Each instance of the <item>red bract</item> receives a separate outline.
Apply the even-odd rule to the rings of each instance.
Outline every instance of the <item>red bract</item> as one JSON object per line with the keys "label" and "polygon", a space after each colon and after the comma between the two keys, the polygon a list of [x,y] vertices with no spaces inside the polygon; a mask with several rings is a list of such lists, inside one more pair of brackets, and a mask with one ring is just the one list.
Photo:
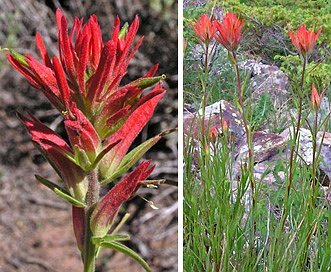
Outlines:
{"label": "red bract", "polygon": [[130,27],[126,26],[120,31],[120,20],[116,17],[112,38],[103,45],[100,28],[95,15],[91,16],[87,24],[83,25],[83,19],[76,18],[69,34],[67,20],[58,8],[56,15],[57,25],[59,30],[58,39],[60,59],[55,56],[51,60],[49,56],[39,33],[37,33],[36,40],[43,64],[37,61],[31,56],[21,57],[14,54],[7,56],[13,66],[29,79],[31,85],[42,91],[52,104],[62,113],[70,112],[73,102],[91,123],[102,141],[120,128],[133,111],[147,100],[154,96],[150,95],[140,98],[144,89],[153,85],[162,79],[154,76],[158,66],[151,69],[146,75],[119,89],[119,85],[126,72],[129,62],[141,43],[142,37],[131,51],[130,50],[139,25],[137,16]]}
{"label": "red bract", "polygon": [[298,29],[297,33],[293,34],[289,29],[288,33],[295,47],[301,56],[307,59],[312,52],[317,39],[322,30],[323,29],[317,30],[319,31],[315,34],[313,31],[307,30],[305,25],[303,25]]}
{"label": "red bract", "polygon": [[124,125],[105,141],[105,145],[114,142],[115,142],[119,139],[122,139],[122,141],[106,154],[105,158],[101,161],[99,169],[101,177],[105,179],[114,172],[119,165],[129,148],[133,141],[152,116],[154,110],[159,101],[165,93],[164,89],[158,84],[152,93],[150,93],[150,97],[146,96],[144,103],[137,108],[130,116],[125,122]]}
{"label": "red bract", "polygon": [[105,236],[109,230],[113,222],[114,218],[117,214],[119,209],[123,202],[127,200],[138,190],[140,186],[140,182],[146,179],[151,173],[154,169],[154,166],[150,167],[151,161],[144,161],[132,172],[126,176],[108,192],[106,196],[98,203],[91,216],[90,227],[92,232],[94,236],[101,237]]}
{"label": "red bract", "polygon": [[195,22],[195,25],[191,23],[190,25],[199,37],[203,43],[205,43],[207,46],[213,38],[216,31],[217,20],[212,20],[210,19],[208,14],[204,14],[200,16],[200,20]]}
{"label": "red bract", "polygon": [[70,113],[66,114],[65,127],[68,134],[71,146],[77,148],[77,152],[84,152],[87,156],[90,162],[94,161],[101,147],[101,141],[97,133],[94,128],[90,122],[81,111],[77,108],[75,103],[73,103],[70,109]]}
{"label": "red bract", "polygon": [[327,89],[327,87],[323,90],[321,94],[319,95],[314,85],[312,85],[311,102],[310,100],[311,107],[313,110],[318,111],[320,107],[322,98],[323,98],[324,94]]}
{"label": "red bract", "polygon": [[48,127],[44,125],[30,114],[29,113],[31,120],[23,115],[18,114],[19,117],[24,124],[31,135],[32,136],[32,140],[40,146],[42,152],[49,161],[66,184],[67,187],[72,196],[78,200],[83,201],[85,198],[87,190],[87,186],[85,178],[87,174],[69,158],[74,156],[73,150],[70,147],[61,137]]}
{"label": "red bract", "polygon": [[[109,96],[102,105],[100,112],[95,120],[94,125],[96,130],[101,138],[104,139],[110,136],[121,127],[131,114],[141,105],[158,94],[165,91],[159,83],[148,95],[141,98],[141,95],[145,86],[141,86],[141,82],[145,80],[147,81],[155,81],[155,78],[153,78],[158,66],[157,65],[148,72],[146,76],[139,79],[117,90],[109,95]],[[146,85],[150,86],[151,82]]]}
{"label": "red bract", "polygon": [[236,14],[232,13],[227,13],[225,17],[223,18],[222,23],[218,23],[217,26],[218,33],[215,34],[215,36],[216,40],[220,42],[227,50],[231,51],[236,50],[243,35],[241,32],[242,27],[244,23],[244,20],[242,20],[238,19]]}
{"label": "red bract", "polygon": [[209,137],[211,141],[211,142],[215,143],[217,138],[218,133],[216,128],[215,127],[211,127],[209,133]]}

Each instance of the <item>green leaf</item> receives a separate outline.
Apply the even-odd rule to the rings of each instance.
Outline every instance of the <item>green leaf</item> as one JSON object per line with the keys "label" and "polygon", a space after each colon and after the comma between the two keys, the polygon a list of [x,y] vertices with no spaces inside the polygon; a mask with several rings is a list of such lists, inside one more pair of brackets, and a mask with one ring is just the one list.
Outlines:
{"label": "green leaf", "polygon": [[134,83],[133,86],[136,86],[140,88],[140,89],[144,89],[148,87],[150,87],[161,81],[166,79],[166,75],[163,74],[163,75],[155,77],[151,77],[143,78]]}
{"label": "green leaf", "polygon": [[22,55],[9,48],[2,48],[2,50],[8,50],[12,56],[13,57],[22,64],[28,67],[29,67],[29,66],[25,58],[26,57]]}
{"label": "green leaf", "polygon": [[127,154],[126,154],[115,172],[108,178],[99,184],[104,185],[112,181],[120,176],[124,173],[138,161],[145,153],[163,137],[169,134],[178,130],[178,128],[174,128],[174,129],[167,130],[149,139],[138,146],[131,151]]}
{"label": "green leaf", "polygon": [[121,142],[121,139],[117,141],[113,143],[112,143],[107,146],[100,152],[91,166],[90,169],[91,170],[96,168],[98,164],[105,155],[114,147],[119,143]]}
{"label": "green leaf", "polygon": [[126,155],[124,157],[117,169],[110,177],[100,183],[102,185],[104,185],[108,183],[122,175],[124,173],[140,159],[147,151],[161,139],[162,135],[158,135],[149,139],[141,144],[137,147],[135,148]]}
{"label": "green leaf", "polygon": [[76,145],[73,148],[75,152],[75,164],[79,166],[85,171],[91,170],[91,162],[88,156],[84,150],[80,148]]}
{"label": "green leaf", "polygon": [[121,38],[125,38],[128,30],[129,24],[126,22],[123,26],[121,30],[120,31],[118,38],[121,39]]}
{"label": "green leaf", "polygon": [[115,241],[111,241],[113,242],[103,242],[98,245],[105,248],[109,248],[123,253],[137,261],[145,270],[146,271],[151,272],[151,270],[147,263],[134,251],[128,247],[122,244]]}
{"label": "green leaf", "polygon": [[36,179],[44,185],[50,189],[56,194],[63,199],[72,205],[78,207],[85,208],[86,206],[85,204],[72,197],[68,191],[56,184],[38,175],[35,175]]}
{"label": "green leaf", "polygon": [[97,245],[99,246],[103,243],[108,243],[117,242],[126,241],[130,240],[130,236],[128,235],[107,235],[103,237],[92,237],[92,242]]}
{"label": "green leaf", "polygon": [[230,61],[233,65],[236,65],[237,63],[230,51],[228,49],[228,57]]}

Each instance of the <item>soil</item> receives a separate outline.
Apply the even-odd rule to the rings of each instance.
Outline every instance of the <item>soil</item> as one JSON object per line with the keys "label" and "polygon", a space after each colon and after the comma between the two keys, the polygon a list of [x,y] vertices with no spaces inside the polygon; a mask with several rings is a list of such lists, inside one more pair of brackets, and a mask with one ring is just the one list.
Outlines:
{"label": "soil", "polygon": [[[79,250],[76,246],[71,221],[71,207],[34,179],[35,173],[55,182],[59,182],[57,175],[32,144],[30,137],[16,116],[16,111],[23,112],[28,110],[43,122],[61,131],[61,118],[40,93],[28,85],[27,81],[18,72],[8,65],[4,53],[0,51],[0,240],[0,272],[79,271],[83,269]],[[128,81],[139,77],[156,63],[160,62],[159,74],[167,74],[166,88],[167,94],[158,107],[152,120],[137,139],[136,144],[166,129],[177,127],[177,0],[160,10],[149,9],[147,1],[137,1],[136,5],[128,9],[129,1],[83,1],[84,5],[75,1],[45,1],[34,1],[6,0],[0,2],[0,47],[11,47],[23,54],[30,53],[35,56],[34,37],[36,30],[46,36],[46,47],[56,52],[56,30],[54,20],[54,11],[59,4],[69,16],[87,17],[93,13],[97,14],[102,28],[112,30],[113,14],[119,14],[122,19],[131,21],[130,16],[135,12],[139,14],[141,19],[140,35],[146,35],[145,39],[129,70]],[[127,202],[118,216],[117,221],[127,212],[132,215],[120,232],[131,235],[131,239],[127,245],[140,254],[148,263],[153,271],[177,271],[177,237],[178,231],[177,218],[177,187],[162,184],[159,189],[142,188],[138,194],[153,202],[159,209],[153,210],[147,202],[138,196]],[[144,158],[152,158],[157,167],[150,179],[166,179],[177,183],[177,134],[173,133],[160,141]],[[98,259],[96,271],[102,272],[107,271],[144,271],[135,261],[125,255],[103,248]],[[104,194],[110,188],[106,188],[100,193]],[[164,4],[170,1],[159,1]]]}

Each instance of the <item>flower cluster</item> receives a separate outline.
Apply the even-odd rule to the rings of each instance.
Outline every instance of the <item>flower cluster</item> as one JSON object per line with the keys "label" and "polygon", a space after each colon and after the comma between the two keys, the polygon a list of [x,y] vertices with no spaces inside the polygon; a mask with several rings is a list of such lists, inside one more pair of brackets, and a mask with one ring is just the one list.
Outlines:
{"label": "flower cluster", "polygon": [[319,31],[315,34],[313,31],[307,30],[305,25],[302,25],[294,35],[289,29],[288,33],[293,43],[293,44],[301,56],[305,59],[306,59],[310,56],[312,52],[317,39],[322,30],[323,29],[317,30]]}
{"label": "flower cluster", "polygon": [[[244,24],[244,19],[240,20],[235,13],[228,12],[224,17],[221,23],[217,20],[212,20],[207,13],[200,16],[200,20],[195,21],[195,24],[189,24],[198,36],[201,41],[206,44],[208,43],[214,38],[224,46],[228,51],[232,51],[236,50],[243,35],[241,31]],[[312,52],[317,39],[320,34],[322,30],[320,29],[316,32],[309,30],[307,30],[305,25],[302,25],[294,35],[289,29],[288,33],[295,47],[301,56],[305,58],[309,57]]]}
{"label": "flower cluster", "polygon": [[195,32],[203,43],[208,44],[209,44],[211,40],[212,40],[217,29],[216,28],[217,24],[217,20],[211,20],[207,14],[203,14],[198,21],[195,21],[195,25],[191,23],[190,25]]}
{"label": "flower cluster", "polygon": [[[211,20],[207,14],[203,14],[200,18],[200,20],[195,22],[195,25],[191,24],[191,26],[203,43],[208,44],[214,38],[224,46],[231,53],[230,58],[233,58],[233,53],[238,47],[240,41],[243,36],[241,31],[245,21],[238,19],[236,14],[229,12],[224,17],[221,23],[216,20]],[[316,41],[322,30],[321,28],[316,32],[309,30],[307,30],[305,25],[302,25],[294,35],[289,29],[288,33],[294,46],[302,58],[307,61],[312,52],[315,45]],[[314,86],[312,86],[311,105],[312,109],[317,111],[320,106],[322,96],[323,97],[325,90],[319,96]]]}
{"label": "flower cluster", "polygon": [[221,23],[217,20],[211,20],[207,14],[203,14],[200,18],[200,20],[195,22],[195,25],[191,24],[192,29],[194,30],[202,42],[206,44],[209,44],[211,40],[215,38],[218,41],[229,51],[236,50],[243,35],[241,32],[244,22],[245,21],[239,19],[236,14],[230,12],[226,14]]}
{"label": "flower cluster", "polygon": [[[56,19],[58,30],[58,40],[59,56],[49,56],[40,34],[36,34],[36,43],[42,62],[38,61],[30,55],[24,56],[12,51],[7,56],[10,63],[29,80],[30,84],[42,92],[51,103],[64,117],[64,124],[69,140],[69,144],[54,131],[36,119],[31,113],[18,115],[31,135],[33,140],[54,168],[65,184],[65,188],[38,176],[36,178],[73,205],[73,221],[78,246],[83,252],[86,242],[86,219],[94,236],[105,236],[111,227],[114,218],[123,202],[136,192],[153,170],[150,161],[141,163],[134,171],[125,177],[102,199],[98,200],[99,186],[110,182],[119,177],[133,166],[149,148],[159,140],[162,135],[158,135],[142,144],[127,154],[130,146],[135,138],[150,119],[156,106],[165,93],[161,82],[164,76],[156,77],[157,65],[144,76],[120,88],[121,79],[126,75],[129,62],[142,42],[142,38],[132,47],[139,25],[137,16],[130,26],[126,24],[120,29],[120,19],[116,18],[111,39],[103,44],[101,31],[96,16],[91,16],[87,23],[83,25],[83,19],[76,18],[70,32],[66,19],[59,8],[56,13]],[[142,95],[145,88],[155,86],[147,95]]]}

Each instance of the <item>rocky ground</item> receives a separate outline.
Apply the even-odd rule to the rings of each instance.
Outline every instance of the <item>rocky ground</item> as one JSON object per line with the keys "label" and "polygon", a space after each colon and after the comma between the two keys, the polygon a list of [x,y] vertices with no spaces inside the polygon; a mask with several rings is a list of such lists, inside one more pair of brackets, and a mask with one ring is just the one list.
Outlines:
{"label": "rocky ground", "polygon": [[[27,81],[8,65],[3,51],[0,55],[0,215],[0,271],[83,271],[79,253],[76,248],[72,228],[70,207],[33,178],[36,173],[54,181],[58,180],[55,173],[33,146],[27,133],[16,117],[16,111],[22,112],[28,109],[37,117],[54,128],[61,126],[61,119],[39,92],[28,86]],[[98,15],[102,29],[107,28],[111,34],[114,15],[119,14],[122,20],[131,21],[133,14],[138,13],[141,21],[140,35],[145,35],[145,39],[129,70],[129,80],[140,76],[156,63],[160,64],[159,74],[165,73],[167,77],[166,85],[168,93],[158,107],[155,115],[146,129],[142,132],[137,141],[143,140],[160,132],[177,126],[177,1],[159,1],[162,9],[149,5],[148,1],[136,1],[134,5],[126,1],[84,1],[84,4],[74,1],[34,1],[6,0],[0,2],[0,47],[13,47],[22,54],[30,53],[35,55],[34,38],[36,31],[40,31],[45,39],[46,46],[56,53],[56,30],[54,20],[54,9],[61,6],[67,16],[87,17],[94,13]],[[177,187],[163,185],[158,190],[142,189],[139,193],[146,198],[153,201],[159,209],[154,211],[141,197],[136,197],[127,203],[125,208],[132,214],[122,232],[130,234],[132,238],[128,245],[139,253],[150,265],[153,271],[177,271]],[[177,183],[177,134],[175,133],[162,140],[145,158],[152,158],[157,166],[152,178],[165,178]],[[143,271],[140,267],[128,257],[105,249],[98,260],[97,271]],[[105,39],[110,37],[105,31]],[[118,218],[125,214],[121,212]]]}

